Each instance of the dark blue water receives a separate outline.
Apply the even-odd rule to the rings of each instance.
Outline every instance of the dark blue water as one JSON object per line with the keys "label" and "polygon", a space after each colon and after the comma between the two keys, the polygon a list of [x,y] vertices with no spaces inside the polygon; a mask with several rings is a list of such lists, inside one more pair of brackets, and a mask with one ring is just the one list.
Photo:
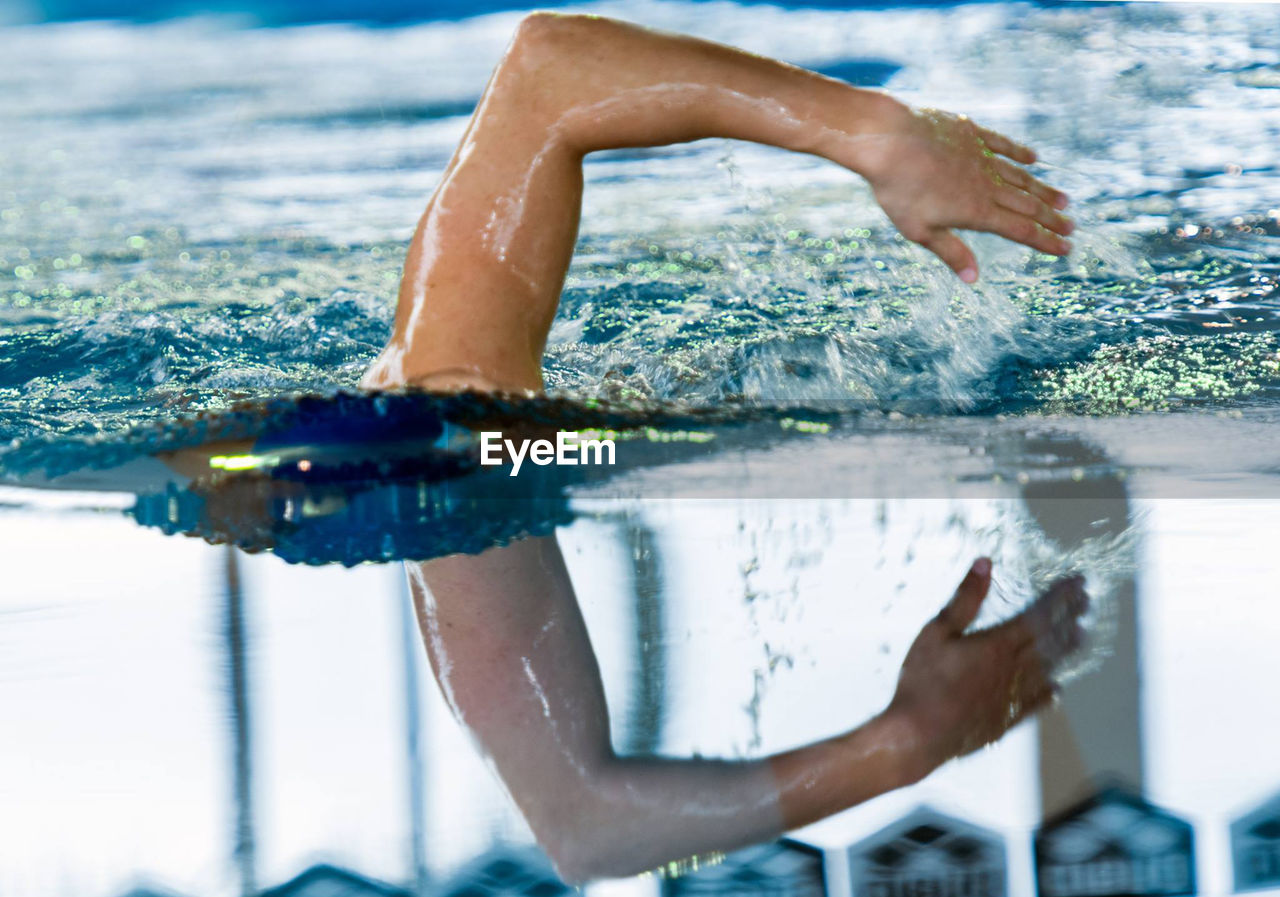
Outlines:
{"label": "dark blue water", "polygon": [[[495,12],[523,9],[528,5],[505,0],[431,0],[425,3],[406,0],[381,0],[369,3],[357,3],[350,0],[317,0],[310,2],[295,0],[38,0],[27,5],[18,13],[25,22],[43,22],[94,19],[117,19],[149,21],[195,14],[245,14],[257,22],[271,25],[331,22],[352,22],[399,25],[448,19],[458,19]],[[908,3],[903,0],[783,0],[772,5],[790,9],[879,9],[909,7],[943,7],[959,5],[967,0],[933,0],[929,2]],[[1048,7],[1065,5],[1057,0],[1036,0],[1035,6]],[[568,5],[562,2],[543,3],[542,8],[556,8]],[[1098,6],[1102,3],[1074,3],[1078,5]]]}

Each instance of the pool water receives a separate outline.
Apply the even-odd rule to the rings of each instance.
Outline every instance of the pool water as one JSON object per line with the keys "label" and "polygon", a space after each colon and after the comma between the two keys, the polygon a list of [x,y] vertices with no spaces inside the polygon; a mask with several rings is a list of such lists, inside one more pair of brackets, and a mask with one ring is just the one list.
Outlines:
{"label": "pool water", "polygon": [[[1039,148],[1044,178],[1071,192],[1079,228],[1073,256],[1057,261],[985,236],[976,239],[985,278],[975,290],[961,285],[927,254],[899,240],[856,178],[824,161],[726,141],[592,156],[580,245],[553,333],[545,371],[551,390],[704,402],[857,402],[938,413],[1109,413],[1149,409],[1248,410],[1267,403],[1276,382],[1276,244],[1280,183],[1272,153],[1280,106],[1269,8],[1153,5],[1043,9],[1015,3],[882,11],[817,11],[711,4],[656,3],[591,9],[701,34],[833,72],[859,58],[893,62],[869,71],[906,102],[964,111]],[[404,244],[518,15],[502,14],[386,30],[334,25],[248,31],[201,19],[135,26],[87,22],[16,29],[1,76],[6,92],[4,166],[0,308],[5,324],[0,437],[113,433],[128,423],[285,391],[351,387],[386,337]]]}
{"label": "pool water", "polygon": [[[401,261],[413,227],[520,12],[382,28],[334,24],[262,29],[230,18],[8,26],[0,87],[0,482],[0,535],[7,580],[0,612],[0,894],[118,894],[137,884],[190,895],[254,893],[327,862],[427,895],[480,885],[485,856],[531,863],[522,888],[556,881],[543,859],[503,851],[533,842],[528,827],[450,714],[419,654],[398,562],[552,533],[561,544],[600,663],[618,751],[676,756],[760,757],[853,726],[884,706],[909,642],[978,553],[996,558],[998,590],[983,620],[1010,616],[1056,575],[1082,569],[1095,599],[1091,646],[1070,668],[1057,714],[924,781],[798,833],[825,852],[829,894],[853,887],[843,851],[925,802],[1006,839],[1009,894],[1032,893],[1034,828],[1104,781],[1121,781],[1195,825],[1198,892],[1223,895],[1234,887],[1230,823],[1280,788],[1274,694],[1280,621],[1272,602],[1280,369],[1280,53],[1269,5],[981,3],[944,8],[841,10],[678,2],[615,2],[580,8],[713,38],[888,90],[909,103],[963,112],[1038,148],[1041,177],[1071,193],[1075,252],[1060,260],[974,234],[983,280],[972,289],[896,234],[856,178],[822,161],[724,140],[590,157],[580,241],[545,358],[549,399],[520,406],[521,418],[627,430],[616,469],[521,479],[521,493],[456,468],[364,469],[325,481],[270,480],[213,492],[108,469],[218,433],[257,437],[292,425],[309,400],[321,419],[402,421],[429,430],[457,417],[446,402],[411,396],[390,410],[350,391],[388,336]],[[599,894],[672,892],[696,876],[594,884]],[[71,471],[78,491],[30,489]]]}

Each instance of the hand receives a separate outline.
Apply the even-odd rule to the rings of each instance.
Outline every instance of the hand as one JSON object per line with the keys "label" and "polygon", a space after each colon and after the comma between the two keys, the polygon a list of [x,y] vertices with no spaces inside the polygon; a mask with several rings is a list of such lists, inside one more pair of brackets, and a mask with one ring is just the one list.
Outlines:
{"label": "hand", "polygon": [[1059,580],[1024,612],[997,627],[965,634],[966,629],[976,617],[990,587],[991,561],[983,558],[976,561],[949,603],[924,627],[907,654],[888,714],[896,714],[906,725],[922,753],[923,775],[945,762],[998,740],[1006,731],[1050,701],[1056,689],[1050,675],[1059,662],[1082,644],[1083,633],[1078,620],[1089,605],[1080,576]]}
{"label": "hand", "polygon": [[1034,151],[963,117],[931,109],[916,110],[894,103],[876,131],[849,142],[844,163],[868,180],[880,205],[903,235],[937,255],[968,284],[977,281],[977,264],[971,249],[950,230],[954,227],[990,232],[1049,254],[1066,255],[1072,247],[1064,238],[1075,226],[1057,211],[1067,207],[1068,197],[1036,179],[1012,161],[1030,165],[1037,159]]}

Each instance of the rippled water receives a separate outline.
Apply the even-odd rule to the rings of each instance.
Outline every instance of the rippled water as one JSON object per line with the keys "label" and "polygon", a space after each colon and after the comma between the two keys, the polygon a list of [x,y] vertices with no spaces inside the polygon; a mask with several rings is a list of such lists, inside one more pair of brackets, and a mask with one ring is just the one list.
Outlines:
{"label": "rippled water", "polygon": [[[383,698],[417,676],[398,572],[362,562],[426,557],[554,532],[591,624],[622,749],[644,755],[755,757],[852,725],[883,708],[910,640],[976,553],[996,558],[996,593],[983,621],[1012,615],[1063,572],[1085,571],[1094,600],[1091,649],[1067,672],[1066,715],[1092,772],[1130,773],[1153,797],[1196,817],[1206,893],[1228,892],[1227,821],[1275,785],[1273,504],[1145,502],[1170,495],[1280,497],[1280,302],[1280,55],[1274,6],[993,4],[866,12],[680,2],[624,2],[578,7],[721,40],[890,90],[908,102],[964,112],[1039,148],[1044,178],[1072,192],[1076,253],[1062,261],[976,235],[983,280],[971,289],[894,233],[858,179],[822,161],[723,140],[590,158],[580,243],[545,358],[551,399],[512,403],[353,393],[360,375],[387,338],[405,243],[519,14],[380,29],[343,25],[258,29],[212,18],[139,25],[83,23],[5,29],[0,94],[0,479],[23,483],[225,438],[323,445],[337,432],[378,444],[377,460],[333,445],[279,462],[272,477],[221,477],[155,489],[157,465],[75,482],[138,496],[0,494],[7,576],[0,681],[15,738],[0,739],[0,792],[16,806],[0,879],[29,894],[116,893],[142,871],[190,893],[230,894],[242,823],[259,814],[261,885],[327,857],[405,883],[408,839],[426,843],[432,874],[453,874],[497,838],[527,840],[525,824],[450,723],[442,697],[427,686],[428,735],[404,769],[426,757],[428,807],[404,810],[400,711]],[[1023,728],[994,749],[805,836],[841,850],[921,799],[949,803],[1009,836],[1012,893],[1034,887],[1027,834],[1083,774],[1043,764],[1054,730]],[[454,425],[494,417],[540,426],[607,427],[625,434],[616,468],[481,477],[464,451],[387,453],[390,430],[433,444]],[[123,525],[107,508],[159,530],[276,554],[259,560]],[[247,656],[251,713],[224,701]],[[1103,752],[1116,730],[1140,760]],[[307,571],[290,563],[361,565],[354,571]]]}
{"label": "rippled water", "polygon": [[[1280,64],[1267,7],[1124,6],[1078,9],[1006,4],[879,12],[754,10],[745,18],[732,3],[627,5],[627,16],[732,42],[817,68],[878,80],[906,101],[965,111],[1038,147],[1045,177],[1073,193],[1077,251],[1063,262],[978,236],[984,281],[971,290],[894,234],[857,179],[821,161],[718,140],[656,151],[603,153],[591,160],[581,240],[546,359],[548,386],[568,394],[765,405],[823,401],[916,412],[1105,415],[1142,410],[1245,411],[1272,405],[1280,369],[1276,306],[1280,192],[1273,156],[1280,120]],[[504,15],[385,30],[336,25],[248,31],[200,19],[142,26],[85,23],[17,29],[0,72],[6,140],[0,150],[0,439],[112,434],[133,423],[280,393],[352,386],[387,334],[400,263],[411,228],[516,17]]]}

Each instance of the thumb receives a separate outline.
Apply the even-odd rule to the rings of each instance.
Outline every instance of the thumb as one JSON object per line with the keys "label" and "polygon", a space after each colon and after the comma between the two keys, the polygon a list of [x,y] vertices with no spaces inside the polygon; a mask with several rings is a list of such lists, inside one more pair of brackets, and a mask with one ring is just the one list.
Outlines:
{"label": "thumb", "polygon": [[979,278],[976,260],[972,252],[966,244],[950,230],[945,228],[939,228],[932,231],[928,239],[921,242],[922,246],[935,254],[945,263],[966,283],[974,283]]}
{"label": "thumb", "polygon": [[952,599],[940,612],[937,619],[947,629],[957,635],[963,633],[976,617],[988,592],[991,579],[991,560],[984,557],[976,560],[957,589]]}

